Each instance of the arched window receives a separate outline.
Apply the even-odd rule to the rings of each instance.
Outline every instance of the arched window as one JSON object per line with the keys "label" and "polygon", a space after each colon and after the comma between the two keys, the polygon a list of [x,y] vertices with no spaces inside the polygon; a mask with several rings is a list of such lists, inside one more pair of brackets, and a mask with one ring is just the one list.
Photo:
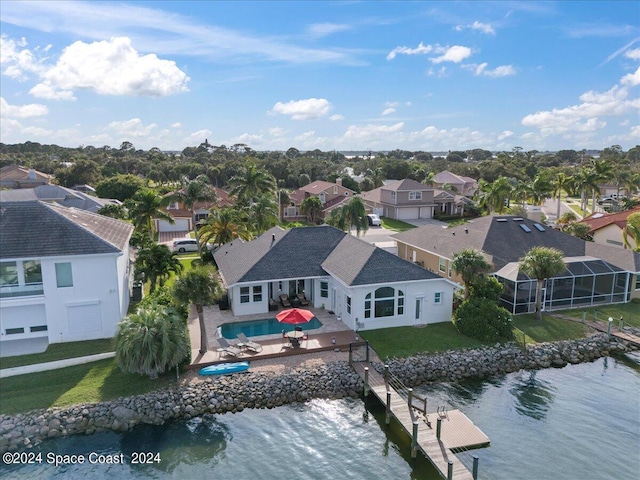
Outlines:
{"label": "arched window", "polygon": [[404,293],[401,289],[396,291],[393,287],[382,287],[374,291],[373,300],[371,292],[365,296],[364,315],[365,318],[371,318],[373,309],[373,318],[380,318],[404,314]]}

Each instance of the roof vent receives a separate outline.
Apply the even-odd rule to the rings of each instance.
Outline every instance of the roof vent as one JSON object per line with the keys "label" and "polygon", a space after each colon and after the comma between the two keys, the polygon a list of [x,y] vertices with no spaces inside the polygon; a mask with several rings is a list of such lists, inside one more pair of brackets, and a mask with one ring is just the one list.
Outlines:
{"label": "roof vent", "polygon": [[522,217],[517,217],[512,219],[514,220],[512,221],[519,222],[520,222],[524,220]]}
{"label": "roof vent", "polygon": [[455,231],[454,232],[453,230],[452,235],[455,236]]}
{"label": "roof vent", "polygon": [[520,224],[522,225],[519,225],[521,229],[527,233],[531,233],[531,229],[526,225],[524,224]]}
{"label": "roof vent", "polygon": [[466,228],[464,229],[465,233],[466,234],[470,233],[469,232],[468,228]]}
{"label": "roof vent", "polygon": [[534,223],[534,226],[538,231],[543,232],[545,231],[545,228],[541,225],[537,223]]}
{"label": "roof vent", "polygon": [[503,218],[499,218],[495,221],[502,223],[506,223],[507,221],[507,219]]}

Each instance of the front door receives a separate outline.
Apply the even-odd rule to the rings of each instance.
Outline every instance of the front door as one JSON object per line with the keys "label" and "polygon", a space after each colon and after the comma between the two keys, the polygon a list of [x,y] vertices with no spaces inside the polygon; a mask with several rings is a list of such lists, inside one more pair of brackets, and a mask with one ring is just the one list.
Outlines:
{"label": "front door", "polygon": [[423,307],[422,309],[424,297],[418,297],[416,298],[415,309],[415,314],[414,325],[419,325],[424,323],[422,319],[423,311]]}

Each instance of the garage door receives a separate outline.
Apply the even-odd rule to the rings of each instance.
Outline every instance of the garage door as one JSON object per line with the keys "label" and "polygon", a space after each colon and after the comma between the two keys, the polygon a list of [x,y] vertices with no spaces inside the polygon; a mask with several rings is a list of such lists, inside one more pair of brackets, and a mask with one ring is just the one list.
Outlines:
{"label": "garage door", "polygon": [[420,210],[420,218],[425,219],[432,218],[432,207],[421,207]]}
{"label": "garage door", "polygon": [[379,208],[373,208],[373,213],[379,216],[384,216],[384,209],[381,207],[377,207]]}
{"label": "garage door", "polygon": [[398,209],[398,219],[415,219],[419,218],[419,208],[417,207],[415,208],[406,208]]}
{"label": "garage door", "polygon": [[174,224],[170,224],[164,220],[158,220],[158,232],[176,232],[189,231],[189,220],[185,218],[176,218]]}

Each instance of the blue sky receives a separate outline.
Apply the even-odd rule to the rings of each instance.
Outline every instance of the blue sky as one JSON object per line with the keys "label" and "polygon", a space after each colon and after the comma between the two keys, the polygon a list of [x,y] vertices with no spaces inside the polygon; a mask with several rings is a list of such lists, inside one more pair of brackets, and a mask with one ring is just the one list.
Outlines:
{"label": "blue sky", "polygon": [[497,151],[521,147],[526,150],[597,149],[620,144],[625,150],[640,143],[640,3],[619,0],[607,2],[587,1],[408,2],[356,1],[330,2],[169,2],[0,2],[1,52],[1,136],[3,143],[31,141],[72,147],[86,145],[118,147],[124,140],[144,149],[181,150],[207,140],[213,145],[244,143],[256,150],[285,150],[292,146],[302,150],[410,150],[441,151],[480,148]]}

